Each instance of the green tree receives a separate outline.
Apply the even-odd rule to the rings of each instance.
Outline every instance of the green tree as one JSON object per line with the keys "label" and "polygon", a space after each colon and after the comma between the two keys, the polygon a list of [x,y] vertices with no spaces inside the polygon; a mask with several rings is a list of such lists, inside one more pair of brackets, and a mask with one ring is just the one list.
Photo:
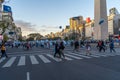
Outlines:
{"label": "green tree", "polygon": [[40,40],[43,36],[41,34],[37,33],[32,33],[28,35],[29,38],[35,40],[33,39],[37,40]]}
{"label": "green tree", "polygon": [[5,42],[9,39],[7,35],[5,33],[3,36],[3,41]]}

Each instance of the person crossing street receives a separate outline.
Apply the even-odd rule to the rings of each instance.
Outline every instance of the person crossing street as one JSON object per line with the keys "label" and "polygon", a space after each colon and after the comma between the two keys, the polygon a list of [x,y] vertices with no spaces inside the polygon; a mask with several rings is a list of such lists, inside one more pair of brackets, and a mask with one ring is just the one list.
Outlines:
{"label": "person crossing street", "polygon": [[4,44],[2,44],[1,49],[1,54],[2,52],[1,58],[5,56],[7,59],[8,57],[6,53],[6,48]]}

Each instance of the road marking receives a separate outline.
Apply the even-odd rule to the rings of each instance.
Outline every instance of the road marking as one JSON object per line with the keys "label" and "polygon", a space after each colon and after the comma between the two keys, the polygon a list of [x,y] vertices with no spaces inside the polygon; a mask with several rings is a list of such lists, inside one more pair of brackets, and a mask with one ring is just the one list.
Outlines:
{"label": "road marking", "polygon": [[42,55],[38,55],[43,62],[46,63],[50,63],[51,61]]}
{"label": "road marking", "polygon": [[98,56],[107,57],[107,55],[105,54],[94,54]]}
{"label": "road marking", "polygon": [[16,58],[17,57],[13,57],[2,67],[10,67],[14,62]]}
{"label": "road marking", "polygon": [[31,73],[27,72],[27,80],[30,80],[30,74]]}
{"label": "road marking", "polygon": [[101,57],[93,54],[91,55],[90,56],[90,57],[94,57],[98,58]]}
{"label": "road marking", "polygon": [[18,66],[22,66],[25,65],[25,56],[21,56],[19,61]]}
{"label": "road marking", "polygon": [[0,61],[1,64],[5,59],[6,58],[1,58]]}
{"label": "road marking", "polygon": [[74,60],[70,58],[65,56],[65,59],[68,60]]}
{"label": "road marking", "polygon": [[50,54],[46,54],[47,56],[58,62],[63,61],[59,58],[55,58],[51,55]]}
{"label": "road marking", "polygon": [[36,56],[30,56],[30,57],[32,64],[39,64],[39,63],[35,57]]}
{"label": "road marking", "polygon": [[77,54],[68,52],[68,54],[70,54],[78,56],[85,58],[90,58],[92,57],[81,55],[82,54]]}
{"label": "road marking", "polygon": [[111,54],[110,52],[109,56],[116,56],[116,54]]}
{"label": "road marking", "polygon": [[76,56],[75,56],[67,54],[64,55],[77,59],[84,59]]}

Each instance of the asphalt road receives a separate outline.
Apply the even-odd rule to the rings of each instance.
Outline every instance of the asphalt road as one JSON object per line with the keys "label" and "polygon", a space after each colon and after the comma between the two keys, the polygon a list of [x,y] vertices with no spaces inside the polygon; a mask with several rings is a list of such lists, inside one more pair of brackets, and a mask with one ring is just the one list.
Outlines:
{"label": "asphalt road", "polygon": [[[27,51],[25,51],[21,49],[8,49],[9,57],[10,58],[0,60],[0,80],[120,80],[120,54],[119,49],[117,49],[117,53],[109,53],[109,51],[108,51],[105,53],[98,53],[97,51],[93,50],[93,54],[90,56],[85,57],[85,56],[82,50],[81,51],[80,53],[72,53],[72,50],[67,48],[65,51],[65,52],[67,59],[60,59],[49,56],[52,55],[53,55],[53,50],[44,49],[40,48],[34,48],[34,49]],[[23,55],[26,54],[28,55]],[[44,55],[44,60],[43,58]],[[22,65],[17,65],[20,64]],[[50,55],[48,55],[49,53]],[[69,57],[68,55],[69,53]]]}

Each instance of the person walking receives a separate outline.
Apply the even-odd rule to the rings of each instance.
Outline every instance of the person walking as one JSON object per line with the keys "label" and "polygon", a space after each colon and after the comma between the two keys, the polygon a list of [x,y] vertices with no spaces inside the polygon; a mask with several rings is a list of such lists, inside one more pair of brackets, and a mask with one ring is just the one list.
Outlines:
{"label": "person walking", "polygon": [[60,57],[61,59],[61,54],[65,59],[65,56],[63,52],[63,51],[65,47],[63,41],[60,43],[59,49],[60,51]]}
{"label": "person walking", "polygon": [[6,48],[4,44],[2,44],[1,49],[1,54],[2,52],[1,58],[5,56],[7,59],[8,57],[6,53]]}
{"label": "person walking", "polygon": [[59,58],[61,56],[60,53],[59,49],[59,45],[57,41],[56,40],[55,46],[55,50],[54,57],[56,57],[56,54],[59,54]]}
{"label": "person walking", "polygon": [[114,51],[115,52],[116,52],[114,48],[114,42],[115,41],[111,40],[109,45],[110,47],[110,52]]}
{"label": "person walking", "polygon": [[90,49],[91,51],[91,46],[89,42],[87,42],[86,45],[86,57],[87,55],[91,55]]}
{"label": "person walking", "polygon": [[77,39],[74,43],[74,48],[73,52],[76,51],[78,52],[79,50],[79,41]]}
{"label": "person walking", "polygon": [[105,46],[104,41],[100,41],[98,42],[99,52],[101,52],[103,50],[105,53]]}

